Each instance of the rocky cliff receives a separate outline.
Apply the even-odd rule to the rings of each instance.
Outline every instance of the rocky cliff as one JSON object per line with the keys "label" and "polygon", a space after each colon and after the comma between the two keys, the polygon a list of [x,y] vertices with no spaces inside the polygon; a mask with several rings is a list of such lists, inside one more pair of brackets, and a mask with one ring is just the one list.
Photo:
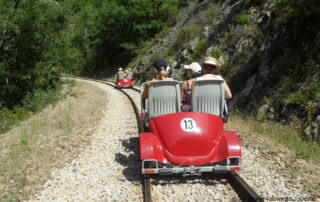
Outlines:
{"label": "rocky cliff", "polygon": [[268,0],[238,0],[214,1],[209,1],[192,2],[178,14],[176,25],[163,31],[130,65],[133,67],[136,79],[140,82],[145,81],[151,69],[152,62],[159,57],[166,58],[171,67],[170,74],[172,78],[179,80],[185,79],[183,65],[196,61],[201,61],[204,56],[215,56],[223,66],[222,75],[228,83],[233,93],[233,98],[229,103],[229,108],[242,111],[256,117],[261,120],[269,119],[294,124],[308,138],[320,142],[320,47],[319,26],[316,22],[319,16],[311,13],[303,19],[296,14],[294,9],[278,1]]}

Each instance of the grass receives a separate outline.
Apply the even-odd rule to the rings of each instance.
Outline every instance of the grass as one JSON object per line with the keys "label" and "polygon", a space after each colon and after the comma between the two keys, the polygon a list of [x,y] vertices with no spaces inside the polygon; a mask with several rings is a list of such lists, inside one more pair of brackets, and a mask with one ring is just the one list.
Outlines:
{"label": "grass", "polygon": [[192,55],[191,56],[191,61],[196,61],[197,59],[201,59],[201,58],[205,53],[206,49],[207,39],[201,39],[196,45],[194,49],[194,51]]}
{"label": "grass", "polygon": [[250,15],[248,11],[244,11],[236,17],[235,21],[240,24],[246,24],[250,22],[252,17],[251,13]]}
{"label": "grass", "polygon": [[183,48],[183,44],[184,45],[192,39],[196,37],[202,31],[203,27],[203,25],[199,25],[195,24],[197,25],[190,25],[178,31],[175,35],[173,44],[169,47],[168,51],[168,55],[173,55],[177,54],[178,51]]}
{"label": "grass", "polygon": [[304,90],[305,91],[299,91],[289,96],[289,101],[290,103],[302,105],[305,104],[311,100],[313,100],[320,91],[320,84],[319,84],[315,82],[311,82]]}
{"label": "grass", "polygon": [[258,121],[253,117],[243,118],[241,115],[234,113],[230,117],[230,123],[246,128],[246,130],[262,135],[271,139],[275,143],[283,145],[296,154],[296,158],[313,160],[315,163],[320,164],[320,144],[313,142],[306,141],[305,139],[300,136],[298,130],[291,126],[286,126],[279,123],[267,121],[262,122]]}
{"label": "grass", "polygon": [[68,102],[68,106],[64,109],[65,123],[66,124],[65,131],[68,136],[69,136],[72,131],[73,123],[72,117],[73,109],[74,108],[71,102]]}
{"label": "grass", "polygon": [[17,195],[28,183],[26,162],[32,151],[32,146],[37,137],[36,134],[40,134],[44,132],[44,129],[47,123],[43,121],[32,121],[27,128],[23,129],[17,139],[12,139],[11,145],[7,154],[0,157],[0,172],[2,175],[0,178],[0,182],[5,185],[4,190],[0,189],[0,193],[7,193],[4,195],[0,195],[0,201],[15,201],[19,198]]}
{"label": "grass", "polygon": [[[64,96],[60,92],[62,88],[62,84],[67,84],[71,87],[74,87],[76,85],[74,80],[64,80],[58,85],[56,89],[48,89],[47,91],[41,90],[36,90],[32,93],[28,94],[24,99],[23,97],[22,105],[16,106],[12,109],[8,109],[4,107],[4,108],[0,109],[0,134],[10,130],[11,126],[16,125],[30,117],[34,114],[40,111],[50,104],[54,104]],[[72,95],[72,96],[76,97],[76,94]]]}
{"label": "grass", "polygon": [[[46,119],[41,121],[30,121],[27,126],[20,130],[16,135],[10,136],[4,144],[0,144],[0,153],[1,151],[0,160],[0,201],[18,201],[27,200],[21,194],[22,190],[29,184],[28,175],[28,160],[33,154],[38,152],[39,148],[35,148],[36,142],[40,141],[42,134],[48,134],[47,128],[48,124]],[[68,102],[68,104],[63,111],[65,119],[65,123],[64,128],[66,136],[69,136],[72,131],[73,124],[72,115],[75,108],[71,102]],[[71,92],[71,87],[75,87],[76,82],[72,80],[67,80],[63,82],[68,84],[67,91],[63,93],[59,91],[55,92],[53,99],[55,103],[59,99],[67,96],[78,97],[79,92]],[[40,158],[46,159],[51,157],[46,155],[46,156]],[[39,150],[43,152],[43,149]]]}
{"label": "grass", "polygon": [[217,48],[213,48],[210,53],[210,56],[211,54],[214,58],[219,59],[222,54],[222,50],[221,50]]}

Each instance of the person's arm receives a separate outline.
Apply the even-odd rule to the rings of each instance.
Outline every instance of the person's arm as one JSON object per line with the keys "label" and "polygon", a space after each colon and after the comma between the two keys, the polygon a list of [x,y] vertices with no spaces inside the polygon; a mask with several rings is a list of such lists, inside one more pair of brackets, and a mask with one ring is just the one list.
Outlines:
{"label": "person's arm", "polygon": [[153,75],[151,75],[148,80],[149,81],[151,81],[155,79],[155,76]]}
{"label": "person's arm", "polygon": [[181,93],[181,102],[182,102],[184,97],[185,91],[187,87],[187,81],[184,81],[181,86],[180,95]]}
{"label": "person's arm", "polygon": [[226,82],[224,81],[225,94],[225,98],[227,99],[231,99],[232,98],[232,94],[230,89]]}
{"label": "person's arm", "polygon": [[192,102],[192,97],[194,86],[196,79],[193,79],[192,81],[191,88],[190,99]]}
{"label": "person's arm", "polygon": [[147,81],[146,85],[145,86],[144,90],[142,94],[142,96],[144,99],[148,98],[148,93],[149,89],[150,81]]}

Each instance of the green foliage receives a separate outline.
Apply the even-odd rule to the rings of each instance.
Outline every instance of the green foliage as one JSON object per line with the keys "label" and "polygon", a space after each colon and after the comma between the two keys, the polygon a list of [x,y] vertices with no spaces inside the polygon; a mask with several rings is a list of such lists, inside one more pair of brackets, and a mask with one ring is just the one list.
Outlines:
{"label": "green foliage", "polygon": [[65,28],[66,22],[63,8],[57,5],[38,0],[28,1],[15,1],[11,0],[7,1],[2,0],[0,9],[0,62],[0,102],[4,106],[12,109],[15,105],[20,104],[22,100],[28,93],[32,93],[34,89],[40,89],[44,90],[50,88],[54,88],[56,82],[59,78],[59,72],[54,70],[58,64],[55,60],[57,59],[55,53],[60,47],[56,42],[60,35],[60,31]]}
{"label": "green foliage", "polygon": [[191,54],[191,59],[192,61],[196,61],[196,60],[201,58],[205,53],[206,49],[207,39],[201,39],[196,45],[194,49],[192,56]]}
{"label": "green foliage", "polygon": [[[267,137],[276,143],[284,145],[288,148],[295,153],[297,158],[310,159],[319,164],[320,162],[320,146],[318,143],[305,141],[299,134],[296,128],[282,125],[280,123],[270,122],[262,123],[259,121],[257,121],[255,117],[251,117],[247,118],[240,116],[236,114],[231,114],[233,115],[228,117],[230,117],[230,122],[235,123],[238,125],[240,124],[242,127],[246,127],[250,132],[254,132]],[[228,128],[229,131],[233,129]]]}
{"label": "green foliage", "polygon": [[300,91],[294,94],[289,96],[289,102],[293,104],[303,105],[307,103],[308,101],[313,100],[320,91],[320,84],[318,83],[312,82],[304,91]]}
{"label": "green foliage", "polygon": [[214,4],[207,9],[208,19],[208,23],[212,22],[214,19],[219,17],[219,10],[221,6],[218,4]]}
{"label": "green foliage", "polygon": [[268,119],[268,115],[266,114],[262,114],[259,118],[258,116],[258,120],[263,122],[267,120]]}
{"label": "green foliage", "polygon": [[229,38],[230,37],[230,33],[229,32],[225,32],[224,35],[225,38]]}
{"label": "green foliage", "polygon": [[[320,61],[319,47],[314,47],[316,48],[311,48],[306,51],[297,50],[289,48],[284,48],[277,51],[282,52],[276,57],[275,62],[277,69],[279,75],[285,75],[289,76],[292,80],[301,81],[309,74],[315,71],[320,69],[319,67]],[[289,60],[287,59],[290,58]]]}
{"label": "green foliage", "polygon": [[[304,22],[307,24],[312,23],[317,23],[317,21],[305,22],[305,20],[315,18],[319,19],[320,13],[319,14],[320,8],[320,6],[319,1],[315,0],[307,0],[309,1],[301,0],[294,0],[296,1],[290,0],[282,0],[278,3],[278,7],[282,8],[285,10],[287,19],[289,20],[293,18],[298,19],[301,21],[299,22]],[[314,28],[310,28],[308,29],[312,29]]]}
{"label": "green foliage", "polygon": [[289,101],[294,104],[298,104],[300,105],[306,102],[306,100],[303,96],[301,92],[297,92],[296,94],[292,95],[289,97]]}
{"label": "green foliage", "polygon": [[14,109],[9,110],[9,109],[5,107],[0,109],[0,133],[6,132],[12,125],[18,123],[23,120],[29,117],[35,113],[41,110],[49,104],[51,103],[55,103],[59,98],[60,100],[59,92],[61,88],[61,84],[59,83],[58,83],[56,88],[49,89],[45,90],[34,90],[33,93],[27,93],[27,94],[23,99],[21,103],[21,105],[17,105],[12,108]]}
{"label": "green foliage", "polygon": [[264,0],[248,0],[245,2],[249,5],[247,6],[256,6],[264,2]]}
{"label": "green foliage", "polygon": [[198,33],[200,33],[202,29],[202,26],[196,25],[192,25],[194,26],[188,26],[182,29],[175,34],[174,43],[170,46],[168,51],[168,55],[175,55],[177,51],[181,49],[186,43],[198,35]]}
{"label": "green foliage", "polygon": [[[38,108],[25,101],[33,97],[37,97],[38,92],[55,88],[60,76],[60,72],[70,74],[80,75],[86,73],[96,74],[107,67],[111,73],[116,65],[126,65],[130,59],[136,55],[146,46],[146,42],[162,30],[162,36],[166,34],[169,26],[175,23],[175,18],[179,7],[186,2],[182,0],[116,0],[106,1],[84,0],[52,1],[34,0],[30,1],[10,0],[0,0],[0,106],[11,111],[17,106],[27,104],[26,108]],[[29,109],[33,111],[38,109]]]}
{"label": "green foliage", "polygon": [[227,61],[225,61],[223,65],[223,71],[227,71],[233,67],[231,66],[234,66],[231,62]]}
{"label": "green foliage", "polygon": [[213,48],[210,53],[210,55],[214,56],[213,57],[218,59],[218,57],[219,59],[222,53],[222,50],[215,48]]}
{"label": "green foliage", "polygon": [[252,99],[248,96],[243,96],[239,98],[238,104],[237,104],[239,108],[246,108],[249,104],[251,100]]}
{"label": "green foliage", "polygon": [[160,59],[160,54],[157,52],[156,52],[152,54],[151,61],[154,61],[158,59],[159,57]]}
{"label": "green foliage", "polygon": [[88,3],[88,7],[83,9],[84,15],[79,17],[81,21],[85,21],[86,26],[89,34],[89,42],[90,48],[89,50],[88,61],[85,67],[86,72],[94,73],[96,71],[111,65],[126,65],[130,59],[136,55],[145,44],[145,42],[151,39],[157,33],[167,26],[175,23],[175,17],[177,13],[179,0],[167,0],[163,1],[157,0],[143,0],[139,1],[131,0],[111,0],[113,1],[108,1]]}
{"label": "green foliage", "polygon": [[251,20],[252,15],[248,13],[250,12],[247,11],[242,11],[242,13],[237,16],[235,20],[237,23],[242,24],[246,24],[250,22]]}

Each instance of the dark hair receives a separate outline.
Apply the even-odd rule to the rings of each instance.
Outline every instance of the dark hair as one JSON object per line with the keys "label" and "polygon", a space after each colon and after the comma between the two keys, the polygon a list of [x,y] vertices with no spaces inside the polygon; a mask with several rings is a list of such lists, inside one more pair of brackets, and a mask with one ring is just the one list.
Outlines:
{"label": "dark hair", "polygon": [[203,73],[211,72],[212,69],[216,69],[218,67],[216,65],[206,64],[201,65],[203,66]]}
{"label": "dark hair", "polygon": [[203,68],[209,68],[212,69],[210,68],[216,69],[217,66],[216,65],[208,64],[203,64]]}
{"label": "dark hair", "polygon": [[202,74],[200,73],[192,72],[193,74],[192,73],[192,78],[196,78],[200,76]]}

